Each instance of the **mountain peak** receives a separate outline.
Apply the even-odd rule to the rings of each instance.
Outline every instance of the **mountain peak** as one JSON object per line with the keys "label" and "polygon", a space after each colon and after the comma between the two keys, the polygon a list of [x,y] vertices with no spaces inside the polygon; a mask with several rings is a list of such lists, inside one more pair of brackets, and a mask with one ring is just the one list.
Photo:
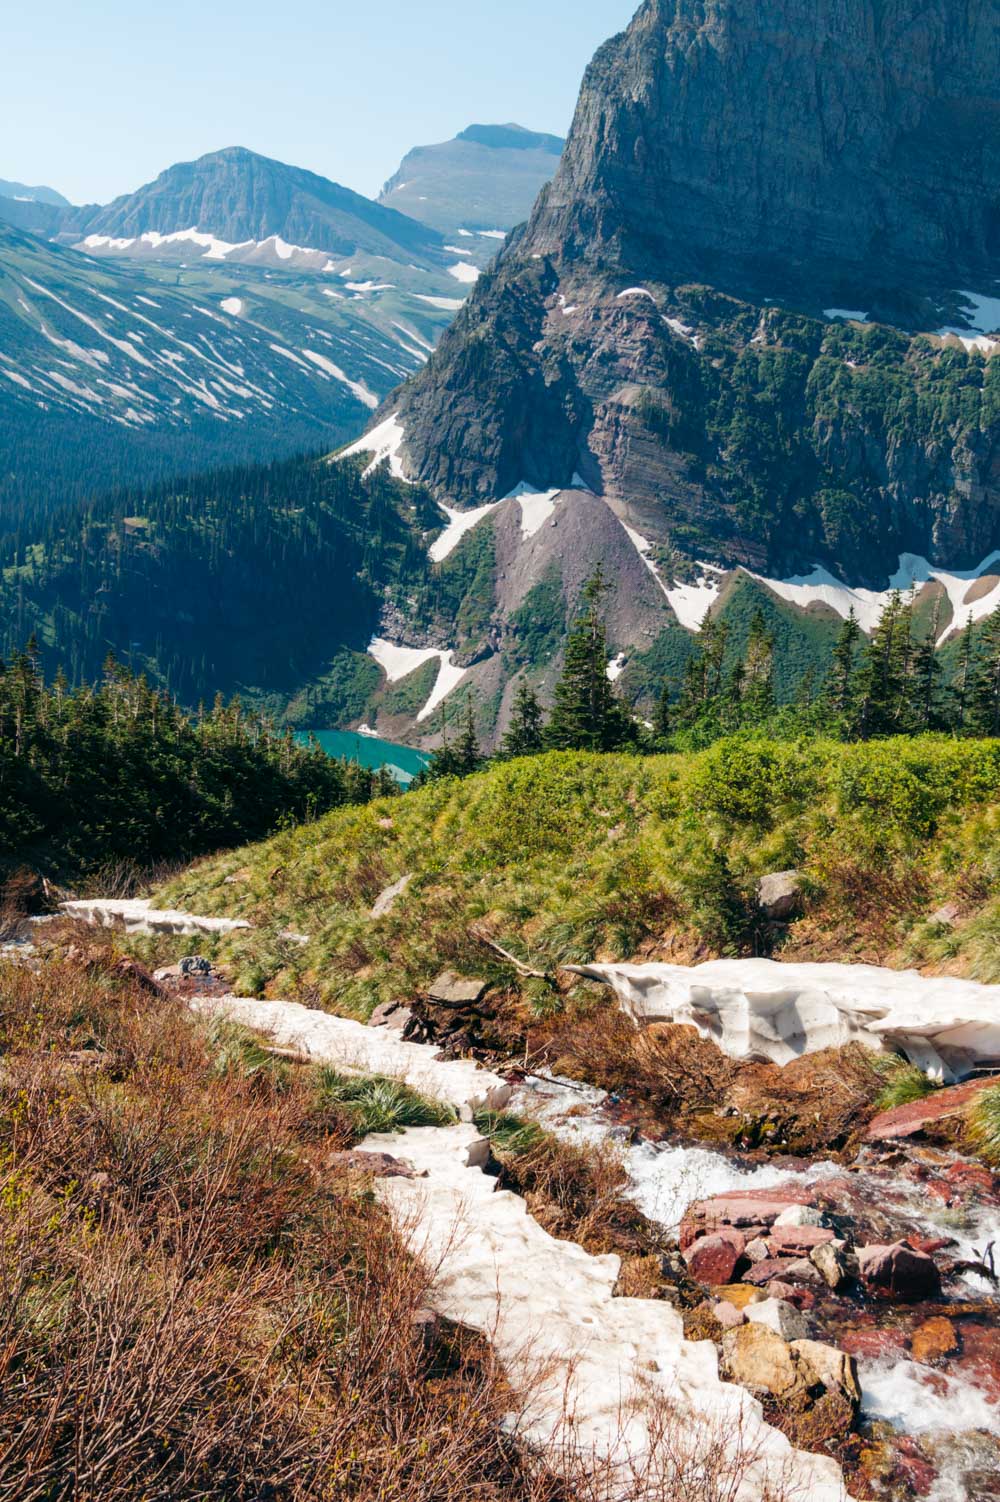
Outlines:
{"label": "mountain peak", "polygon": [[95,235],[129,238],[154,231],[164,235],[195,227],[234,245],[278,236],[291,244],[344,256],[360,251],[399,259],[401,250],[410,261],[441,263],[441,238],[431,229],[314,172],[289,165],[236,144],[169,167],[152,182],[104,207],[92,209],[73,223],[80,236]]}
{"label": "mountain peak", "polygon": [[472,124],[457,135],[456,140],[475,144],[496,150],[542,150],[559,157],[565,144],[562,137],[533,131],[514,123],[500,125]]}
{"label": "mountain peak", "polygon": [[530,230],[531,253],[577,252],[627,267],[656,267],[662,278],[696,279],[783,296],[804,287],[851,308],[878,292],[965,286],[992,279],[1000,253],[1000,37],[995,0],[849,0],[764,0],[750,7],[740,0],[646,0],[628,29],[601,48],[588,69],[562,164]]}
{"label": "mountain peak", "polygon": [[561,138],[510,124],[472,124],[451,141],[411,149],[384,188],[378,201],[453,236],[464,231],[509,230],[528,217],[542,187],[551,179],[564,143]]}

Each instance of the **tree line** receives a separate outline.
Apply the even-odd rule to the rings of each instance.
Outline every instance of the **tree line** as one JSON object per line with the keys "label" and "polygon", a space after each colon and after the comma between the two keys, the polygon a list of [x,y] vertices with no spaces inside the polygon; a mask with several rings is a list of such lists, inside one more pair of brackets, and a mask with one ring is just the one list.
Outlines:
{"label": "tree line", "polygon": [[328,758],[315,743],[302,747],[260,715],[248,713],[237,698],[188,715],[165,693],[109,658],[99,682],[73,689],[60,671],[50,684],[44,678],[35,641],[0,666],[0,878],[25,865],[67,882],[123,862],[139,869],[182,860],[267,836],[285,823],[312,819],[345,802],[359,802],[396,791],[390,777]]}
{"label": "tree line", "polygon": [[[754,616],[744,654],[727,666],[728,625],[707,615],[680,684],[664,678],[650,720],[638,720],[608,678],[609,654],[600,605],[607,587],[599,568],[584,589],[580,610],[567,639],[563,667],[548,716],[530,684],[520,683],[498,757],[511,758],[553,750],[664,752],[696,749],[745,729],[774,734],[824,734],[847,742],[936,731],[965,736],[1000,737],[1000,609],[963,633],[957,670],[947,684],[937,644],[941,629],[937,611],[924,631],[919,629],[914,598],[892,593],[870,638],[866,638],[852,608],[839,632],[825,682],[804,678],[795,704],[778,705],[774,685],[775,642],[760,610]],[[444,740],[425,776],[466,775],[484,765],[471,697],[467,697],[458,737]]]}

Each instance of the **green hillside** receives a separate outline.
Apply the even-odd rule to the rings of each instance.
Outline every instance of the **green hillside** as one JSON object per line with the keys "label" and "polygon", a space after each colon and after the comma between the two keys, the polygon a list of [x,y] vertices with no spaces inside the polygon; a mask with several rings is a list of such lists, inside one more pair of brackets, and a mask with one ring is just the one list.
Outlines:
{"label": "green hillside", "polygon": [[[318,822],[193,867],[155,895],[161,903],[246,918],[259,927],[224,942],[240,988],[291,995],[309,986],[333,1010],[365,1016],[378,1002],[412,994],[446,966],[520,985],[518,976],[475,938],[476,926],[537,969],[594,959],[759,952],[775,939],[762,928],[753,903],[754,880],[763,872],[799,868],[807,891],[806,913],[784,941],[786,953],[806,956],[821,941],[823,958],[949,957],[982,980],[999,980],[1000,742],[926,737],[847,747],[829,742],[724,741],[695,757],[551,754],[495,766],[462,782],[446,779],[397,800],[337,811]],[[379,893],[406,874],[413,878],[389,914],[376,920],[369,915]],[[946,900],[955,900],[962,924],[947,930],[929,919]],[[311,937],[301,949],[279,938],[287,928]],[[549,994],[540,982],[526,984],[542,1006]]]}

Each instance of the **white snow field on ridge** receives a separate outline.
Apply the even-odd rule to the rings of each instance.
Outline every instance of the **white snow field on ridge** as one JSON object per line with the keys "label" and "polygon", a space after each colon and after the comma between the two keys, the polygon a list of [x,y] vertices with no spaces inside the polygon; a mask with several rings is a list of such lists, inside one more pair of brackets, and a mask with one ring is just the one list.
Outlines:
{"label": "white snow field on ridge", "polygon": [[860,1042],[875,1050],[884,1047],[901,1050],[914,1064],[939,1081],[954,1082],[978,1069],[1000,1067],[1000,987],[951,977],[926,977],[915,971],[895,971],[870,965],[785,963],[762,959],[712,961],[693,967],[665,964],[598,964],[568,967],[575,973],[612,986],[624,1011],[640,1025],[659,1022],[691,1025],[731,1057],[762,1059],[782,1065],[804,1054]]}

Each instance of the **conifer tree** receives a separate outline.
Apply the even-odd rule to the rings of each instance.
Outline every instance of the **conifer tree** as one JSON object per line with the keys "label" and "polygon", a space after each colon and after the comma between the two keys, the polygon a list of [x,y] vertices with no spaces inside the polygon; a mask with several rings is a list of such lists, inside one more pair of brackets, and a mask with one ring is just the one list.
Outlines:
{"label": "conifer tree", "polygon": [[858,649],[862,634],[856,615],[852,606],[839,632],[833,651],[827,690],[828,701],[833,712],[840,720],[845,733],[850,733],[853,729],[856,712],[856,676]]}
{"label": "conifer tree", "polygon": [[912,646],[911,628],[912,606],[904,601],[899,591],[893,591],[865,650],[858,676],[859,703],[858,730],[862,739],[899,733],[906,725]]}
{"label": "conifer tree", "polygon": [[652,736],[657,743],[663,743],[669,740],[673,726],[673,712],[670,695],[670,685],[668,680],[664,679],[659,693],[654,711]]}
{"label": "conifer tree", "polygon": [[522,681],[518,688],[513,707],[510,724],[502,743],[501,754],[508,759],[538,754],[544,748],[544,721],[542,708],[534,691],[526,681]]}
{"label": "conifer tree", "polygon": [[743,666],[741,690],[741,718],[743,722],[762,723],[774,710],[774,637],[767,627],[763,613],[759,608],[755,611],[751,624],[746,656]]}
{"label": "conifer tree", "polygon": [[912,687],[907,728],[917,731],[937,730],[944,726],[940,697],[941,664],[937,649],[937,643],[940,633],[940,602],[935,607],[929,632],[913,647],[912,662]]}
{"label": "conifer tree", "polygon": [[584,589],[581,610],[567,638],[563,671],[556,688],[552,714],[545,733],[546,744],[554,749],[613,750],[627,743],[634,735],[630,717],[615,692],[607,674],[608,660],[606,634],[600,612],[601,601],[606,590],[602,572],[599,567]]}
{"label": "conifer tree", "polygon": [[979,633],[977,657],[970,684],[969,721],[976,734],[993,737],[1000,737],[1000,607],[985,622]]}

